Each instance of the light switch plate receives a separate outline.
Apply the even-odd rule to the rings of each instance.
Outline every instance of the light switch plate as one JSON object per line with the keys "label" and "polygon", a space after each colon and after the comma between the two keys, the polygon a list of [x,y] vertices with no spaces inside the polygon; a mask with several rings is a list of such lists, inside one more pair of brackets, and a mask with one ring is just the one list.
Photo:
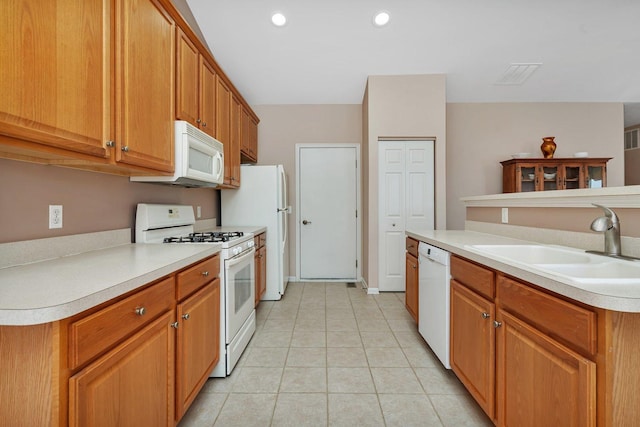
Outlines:
{"label": "light switch plate", "polygon": [[509,222],[508,215],[508,208],[502,208],[501,215],[501,222],[503,223],[507,223]]}

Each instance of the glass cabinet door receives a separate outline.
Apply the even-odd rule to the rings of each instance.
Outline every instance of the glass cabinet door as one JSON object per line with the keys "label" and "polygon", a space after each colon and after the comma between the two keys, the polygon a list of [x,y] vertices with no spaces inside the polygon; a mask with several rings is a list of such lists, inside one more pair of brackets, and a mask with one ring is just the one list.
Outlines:
{"label": "glass cabinet door", "polygon": [[601,188],[606,186],[606,173],[605,166],[601,165],[587,165],[586,171],[585,184],[585,188]]}
{"label": "glass cabinet door", "polygon": [[540,169],[541,169],[542,181],[543,183],[542,188],[544,191],[555,190],[559,189],[558,183],[559,181],[558,170],[558,166],[541,166]]}
{"label": "glass cabinet door", "polygon": [[581,166],[577,165],[566,165],[564,168],[563,189],[576,189],[580,188],[580,176]]}
{"label": "glass cabinet door", "polygon": [[516,191],[523,192],[529,192],[537,190],[536,169],[536,165],[521,165],[519,168],[519,187]]}

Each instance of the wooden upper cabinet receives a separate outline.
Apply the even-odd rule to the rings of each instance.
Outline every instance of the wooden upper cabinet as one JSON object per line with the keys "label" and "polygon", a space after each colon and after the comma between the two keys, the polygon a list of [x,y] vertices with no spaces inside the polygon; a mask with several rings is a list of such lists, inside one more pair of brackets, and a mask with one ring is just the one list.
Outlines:
{"label": "wooden upper cabinet", "polygon": [[54,1],[12,0],[0,2],[0,27],[2,31],[2,45],[0,55],[0,134],[30,142],[2,140],[1,152],[14,151],[19,148],[36,150],[59,149],[106,159],[110,153],[105,141],[111,139],[112,125],[112,98],[115,90],[111,82],[112,69],[111,54],[113,47],[111,33],[112,11],[111,0],[60,0]]}
{"label": "wooden upper cabinet", "polygon": [[181,29],[177,29],[176,50],[176,118],[179,120],[184,120],[189,122],[195,126],[198,126],[199,114],[199,53],[197,48],[185,34]]}
{"label": "wooden upper cabinet", "polygon": [[201,121],[200,128],[206,133],[215,138],[216,124],[216,74],[213,67],[200,55],[200,97],[199,108]]}
{"label": "wooden upper cabinet", "polygon": [[242,105],[236,96],[232,95],[231,100],[230,123],[231,128],[230,132],[231,136],[230,138],[231,142],[230,170],[233,186],[240,186],[240,182],[241,178],[240,173],[241,153],[240,149],[241,139],[241,123]]}
{"label": "wooden upper cabinet", "polygon": [[241,152],[242,158],[250,162],[258,162],[258,140],[257,129],[258,123],[248,111],[248,110],[243,107],[241,117],[242,134],[241,141]]}
{"label": "wooden upper cabinet", "polygon": [[116,157],[119,162],[166,172],[174,172],[174,146],[173,142],[175,109],[173,91],[175,80],[174,64],[175,52],[175,24],[173,19],[157,0],[118,0],[116,10],[118,16],[116,20],[118,40],[117,46],[116,81],[118,98],[116,107],[118,127],[116,142]]}
{"label": "wooden upper cabinet", "polygon": [[176,119],[189,122],[211,136],[215,136],[215,70],[201,54],[196,46],[182,30],[178,28],[176,42],[177,49],[176,58]]}

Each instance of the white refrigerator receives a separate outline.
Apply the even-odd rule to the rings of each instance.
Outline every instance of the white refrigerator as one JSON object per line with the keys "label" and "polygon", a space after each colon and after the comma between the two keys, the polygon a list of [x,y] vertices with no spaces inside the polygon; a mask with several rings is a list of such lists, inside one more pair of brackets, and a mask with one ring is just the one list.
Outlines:
{"label": "white refrigerator", "polygon": [[266,290],[262,300],[279,300],[284,294],[287,285],[289,268],[287,239],[288,219],[291,209],[288,204],[286,175],[282,165],[241,165],[241,184],[239,190],[221,190],[221,226],[266,226],[267,230],[266,250],[267,254],[267,273]]}

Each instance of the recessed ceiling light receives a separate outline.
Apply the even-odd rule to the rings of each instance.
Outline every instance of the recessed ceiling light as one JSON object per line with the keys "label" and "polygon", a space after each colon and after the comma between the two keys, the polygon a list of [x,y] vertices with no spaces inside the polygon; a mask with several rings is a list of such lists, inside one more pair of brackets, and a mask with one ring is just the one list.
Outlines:
{"label": "recessed ceiling light", "polygon": [[281,27],[285,25],[287,21],[285,15],[279,12],[277,12],[272,15],[271,20],[274,25],[278,27]]}
{"label": "recessed ceiling light", "polygon": [[373,22],[375,26],[380,27],[384,26],[388,24],[390,20],[390,14],[386,11],[380,11],[375,14],[373,18]]}

